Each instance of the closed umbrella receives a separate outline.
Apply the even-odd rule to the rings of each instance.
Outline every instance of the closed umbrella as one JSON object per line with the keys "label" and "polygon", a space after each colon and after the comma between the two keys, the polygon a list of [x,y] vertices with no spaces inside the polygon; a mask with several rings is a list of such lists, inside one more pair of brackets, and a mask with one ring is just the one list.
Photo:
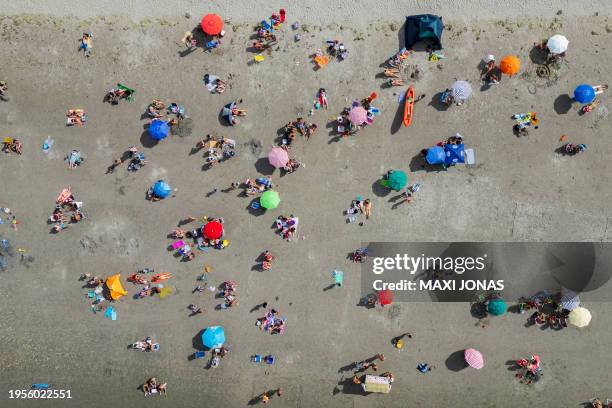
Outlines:
{"label": "closed umbrella", "polygon": [[581,84],[575,88],[574,93],[574,99],[579,102],[585,104],[590,103],[594,100],[596,96],[595,91],[591,85],[585,84]]}
{"label": "closed umbrella", "polygon": [[382,180],[381,184],[386,187],[394,190],[398,191],[405,187],[408,181],[407,175],[404,171],[398,170],[393,170],[389,175],[387,179]]}
{"label": "closed umbrella", "polygon": [[207,239],[219,239],[223,234],[223,226],[220,222],[216,221],[210,221],[204,226],[203,231],[203,233]]}
{"label": "closed umbrella", "polygon": [[472,92],[472,88],[470,84],[466,81],[456,81],[451,87],[451,94],[455,99],[460,101],[464,101],[468,99]]}
{"label": "closed umbrella", "polygon": [[580,300],[579,296],[575,292],[568,290],[562,295],[560,302],[560,306],[564,309],[570,310],[571,311],[577,308],[580,304]]}
{"label": "closed umbrella", "polygon": [[428,164],[433,165],[441,164],[444,163],[445,159],[445,153],[444,148],[443,148],[439,146],[433,146],[427,150],[426,156],[426,160]]}
{"label": "closed umbrella", "polygon": [[367,112],[364,108],[360,106],[355,106],[357,107],[352,108],[349,113],[349,119],[352,124],[356,125],[360,125],[366,122],[367,120]]}
{"label": "closed umbrella", "polygon": [[487,306],[487,312],[494,316],[498,316],[502,315],[506,312],[507,308],[506,302],[501,298],[498,298],[490,300]]}
{"label": "closed umbrella", "polygon": [[127,294],[121,283],[120,277],[121,278],[120,274],[116,274],[107,278],[105,283],[109,291],[110,295],[113,300],[116,300]]}
{"label": "closed umbrella", "polygon": [[260,204],[263,208],[268,209],[273,209],[277,208],[280,202],[280,198],[278,192],[271,190],[269,190],[264,192],[260,198]]}
{"label": "closed umbrella", "polygon": [[386,289],[379,292],[378,293],[378,299],[380,304],[383,305],[387,305],[392,304],[393,300],[393,292],[390,290]]}
{"label": "closed umbrella", "polygon": [[221,347],[224,343],[226,339],[225,340],[225,335],[223,327],[219,326],[211,326],[206,329],[202,335],[202,340],[204,347],[209,349],[213,349]]}
{"label": "closed umbrella", "polygon": [[202,19],[200,24],[202,29],[205,34],[213,36],[220,34],[223,28],[223,20],[219,15],[215,14],[206,14]]}
{"label": "closed umbrella", "polygon": [[162,120],[156,119],[151,122],[148,128],[148,132],[153,139],[158,141],[162,140],[168,136],[169,132],[169,127],[167,123]]}
{"label": "closed umbrella", "polygon": [[158,180],[153,186],[153,194],[158,197],[162,199],[163,199],[169,196],[172,190],[170,186],[164,181],[162,180]]}
{"label": "closed umbrella", "polygon": [[590,322],[592,317],[590,311],[583,307],[578,307],[570,312],[569,317],[569,323],[579,328],[588,326]]}
{"label": "closed umbrella", "polygon": [[559,54],[563,53],[567,51],[569,42],[567,38],[562,35],[558,34],[549,38],[547,42],[547,47],[550,52],[554,54]]}
{"label": "closed umbrella", "polygon": [[268,156],[269,163],[276,168],[280,168],[285,166],[289,160],[288,154],[286,150],[279,147],[274,147],[271,151]]}
{"label": "closed umbrella", "polygon": [[509,75],[513,75],[519,72],[521,64],[517,56],[510,55],[502,58],[500,62],[500,69],[502,73]]}
{"label": "closed umbrella", "polygon": [[470,367],[477,369],[482,369],[484,366],[484,358],[481,353],[477,349],[469,348],[464,351],[465,360]]}
{"label": "closed umbrella", "polygon": [[222,117],[227,121],[228,125],[233,126],[234,124],[232,109],[236,107],[236,103],[235,102],[231,102],[231,103],[225,105],[222,110]]}

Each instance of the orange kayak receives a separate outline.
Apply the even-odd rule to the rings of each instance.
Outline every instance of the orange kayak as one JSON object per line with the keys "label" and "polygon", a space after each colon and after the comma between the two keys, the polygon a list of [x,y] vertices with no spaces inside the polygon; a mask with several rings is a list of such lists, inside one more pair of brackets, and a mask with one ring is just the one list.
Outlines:
{"label": "orange kayak", "polygon": [[403,119],[403,123],[405,127],[410,126],[412,118],[414,102],[414,89],[411,84],[407,91],[405,99],[405,103]]}

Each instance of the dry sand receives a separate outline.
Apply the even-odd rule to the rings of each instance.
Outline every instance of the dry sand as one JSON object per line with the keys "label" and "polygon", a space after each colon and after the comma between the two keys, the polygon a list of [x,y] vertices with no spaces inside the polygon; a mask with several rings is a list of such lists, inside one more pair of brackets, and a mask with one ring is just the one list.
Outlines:
{"label": "dry sand", "polygon": [[[342,6],[288,9],[290,19],[308,23],[317,9],[323,25],[308,24],[302,41],[294,44],[289,27],[282,31],[279,47],[261,64],[250,64],[253,55],[247,51],[252,24],[278,8],[254,3],[240,7],[218,2],[218,9],[235,20],[221,49],[210,54],[197,51],[181,58],[178,42],[184,31],[195,27],[203,10],[192,2],[153,2],[157,7],[134,7],[132,17],[154,17],[137,21],[125,16],[91,17],[106,12],[115,14],[126,2],[79,8],[79,17],[17,15],[0,21],[0,77],[10,83],[10,101],[0,103],[0,125],[4,134],[24,140],[24,156],[1,156],[2,189],[0,205],[11,207],[21,221],[18,232],[0,224],[0,234],[27,251],[23,261],[15,254],[9,271],[0,274],[0,387],[2,406],[39,406],[39,402],[8,402],[7,389],[27,388],[32,382],[49,382],[56,388],[72,389],[73,400],[52,406],[149,406],[169,403],[180,408],[198,405],[240,407],[268,389],[283,387],[285,395],[271,402],[278,406],[398,407],[415,406],[499,407],[576,406],[594,395],[611,396],[608,359],[612,304],[587,303],[595,318],[588,328],[553,332],[524,327],[524,316],[512,314],[491,321],[483,330],[464,304],[402,303],[383,311],[355,307],[361,295],[359,267],[343,259],[364,241],[475,240],[610,240],[611,201],[607,103],[586,117],[579,117],[575,106],[567,112],[563,97],[581,82],[609,83],[611,23],[601,1],[600,16],[497,20],[468,23],[448,18],[444,41],[447,58],[439,63],[428,62],[421,52],[410,59],[424,71],[415,88],[428,97],[417,105],[411,128],[398,128],[397,90],[380,89],[379,66],[398,49],[399,19],[425,5],[393,7],[373,3],[369,13],[356,16]],[[286,177],[273,176],[283,200],[279,209],[256,218],[246,210],[249,200],[220,192],[207,198],[206,192],[258,174],[260,160],[274,143],[277,129],[297,116],[307,113],[318,87],[328,88],[331,109],[313,116],[321,131],[309,141],[298,140],[292,152],[307,166]],[[174,295],[166,299],[123,299],[117,306],[117,322],[91,313],[78,277],[83,271],[103,275],[119,271],[128,273],[146,266],[173,273]],[[136,174],[127,173],[125,166],[106,176],[105,169],[125,148],[147,141],[140,115],[154,96],[184,104],[193,122],[193,135],[172,138],[144,151],[150,164]],[[226,250],[198,256],[192,263],[180,263],[168,253],[166,234],[186,215],[224,216],[231,245]],[[476,168],[455,167],[445,172],[426,172],[410,161],[422,149],[459,131],[476,151]],[[339,384],[350,374],[338,369],[379,352],[388,355],[381,368],[395,372],[396,382],[391,394],[364,397]],[[343,141],[330,136],[326,124],[353,100],[376,90],[382,117],[358,136]],[[528,56],[531,44],[559,31],[570,38],[569,59],[555,80],[545,84],[537,79]],[[413,205],[392,210],[388,198],[373,193],[373,182],[390,167],[408,169],[410,180],[424,184]],[[89,219],[58,235],[51,235],[46,221],[59,190],[68,184],[83,203]],[[203,360],[189,361],[203,327],[222,323],[233,353],[215,370],[205,370]],[[481,93],[477,66],[482,56],[518,53],[526,72]],[[209,171],[202,171],[203,157],[188,154],[198,138],[212,131],[238,140],[239,156]],[[204,264],[212,266],[211,282],[239,281],[240,304],[236,309],[215,312],[211,294],[190,294]],[[432,97],[458,78],[471,81],[476,91],[467,105],[440,112],[431,105]],[[545,377],[533,387],[520,386],[505,362],[538,352],[544,361]],[[307,57],[331,37],[343,39],[351,52],[348,60],[315,72]],[[261,313],[248,310],[266,300],[289,320],[285,336],[268,336],[253,325]],[[444,360],[466,346],[481,349],[488,363],[483,370],[448,371]],[[342,211],[358,193],[373,199],[374,217],[362,227],[345,224]],[[510,114],[532,109],[543,115],[540,128],[521,140],[512,135]],[[300,240],[285,243],[269,229],[277,215],[293,213],[300,217]],[[217,118],[222,105],[241,96],[250,115],[236,128],[223,127]],[[137,89],[135,101],[114,106],[101,103],[105,91],[119,81]],[[169,383],[168,401],[144,399],[137,388],[151,374]],[[177,190],[175,197],[154,204],[143,199],[149,185],[163,176]],[[201,82],[205,71],[231,77],[231,88],[222,95],[210,95]],[[555,154],[560,134],[590,147],[577,158]],[[162,351],[150,355],[126,350],[127,345],[148,334],[160,341]],[[13,2],[3,5],[3,13],[68,12],[51,1],[22,9]],[[64,128],[64,110],[73,107],[85,108],[90,118],[85,128]],[[478,15],[463,2],[437,2],[456,18],[487,17],[484,6]],[[88,60],[76,51],[77,39],[84,29],[95,32],[94,55]],[[272,272],[251,271],[260,251],[270,249],[279,256]],[[82,167],[70,172],[62,158],[75,147],[88,156]],[[396,353],[389,339],[408,330],[416,335],[405,352]],[[250,354],[275,352],[278,361],[271,368],[248,363]],[[345,271],[345,287],[324,291],[334,267]],[[591,15],[571,2],[548,2],[547,18],[558,8]],[[209,309],[206,315],[188,318],[187,304],[196,303]],[[45,156],[39,147],[47,134],[56,138],[52,153]],[[424,360],[438,368],[425,376],[414,370]],[[370,17],[382,20],[365,29],[360,25]],[[190,10],[193,18],[170,18]]]}

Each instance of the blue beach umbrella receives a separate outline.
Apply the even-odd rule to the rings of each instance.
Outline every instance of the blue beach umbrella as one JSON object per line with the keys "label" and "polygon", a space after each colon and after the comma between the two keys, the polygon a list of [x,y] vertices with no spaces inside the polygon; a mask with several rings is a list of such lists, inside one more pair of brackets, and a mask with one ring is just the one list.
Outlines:
{"label": "blue beach umbrella", "polygon": [[212,349],[222,347],[225,341],[225,335],[223,327],[219,326],[211,326],[206,329],[202,335],[202,341],[205,348]]}
{"label": "blue beach umbrella", "polygon": [[450,165],[458,163],[465,163],[464,144],[454,145],[456,144],[447,144],[444,146],[445,158],[444,162],[446,165]]}
{"label": "blue beach umbrella", "polygon": [[581,84],[575,88],[574,93],[574,99],[579,102],[584,104],[592,102],[595,98],[595,91],[591,85],[585,84]]}
{"label": "blue beach umbrella", "polygon": [[162,140],[168,136],[169,132],[169,127],[167,123],[161,120],[153,120],[149,126],[148,131],[150,135],[153,139],[158,141]]}
{"label": "blue beach umbrella", "polygon": [[432,165],[436,165],[443,164],[445,161],[445,152],[443,148],[439,146],[433,146],[427,150],[426,156],[426,160],[428,164]]}
{"label": "blue beach umbrella", "polygon": [[501,298],[498,298],[490,300],[487,306],[487,312],[494,316],[498,316],[502,315],[506,312],[507,308],[506,302]]}
{"label": "blue beach umbrella", "polygon": [[153,194],[158,197],[162,199],[163,199],[169,196],[172,190],[170,186],[164,181],[162,180],[158,180],[153,186]]}

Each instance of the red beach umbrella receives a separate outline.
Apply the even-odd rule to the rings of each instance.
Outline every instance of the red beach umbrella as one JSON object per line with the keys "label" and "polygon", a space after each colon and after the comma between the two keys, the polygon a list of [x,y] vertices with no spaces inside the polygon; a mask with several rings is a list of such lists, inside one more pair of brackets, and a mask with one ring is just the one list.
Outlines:
{"label": "red beach umbrella", "polygon": [[201,27],[204,33],[211,36],[220,34],[223,28],[223,20],[219,15],[215,14],[207,14],[202,18],[201,23]]}
{"label": "red beach umbrella", "polygon": [[378,299],[380,304],[383,305],[387,305],[392,304],[393,298],[393,292],[387,289],[378,292]]}
{"label": "red beach umbrella", "polygon": [[203,233],[207,239],[218,239],[222,236],[223,232],[223,228],[222,224],[217,221],[211,221],[206,224],[203,229]]}

